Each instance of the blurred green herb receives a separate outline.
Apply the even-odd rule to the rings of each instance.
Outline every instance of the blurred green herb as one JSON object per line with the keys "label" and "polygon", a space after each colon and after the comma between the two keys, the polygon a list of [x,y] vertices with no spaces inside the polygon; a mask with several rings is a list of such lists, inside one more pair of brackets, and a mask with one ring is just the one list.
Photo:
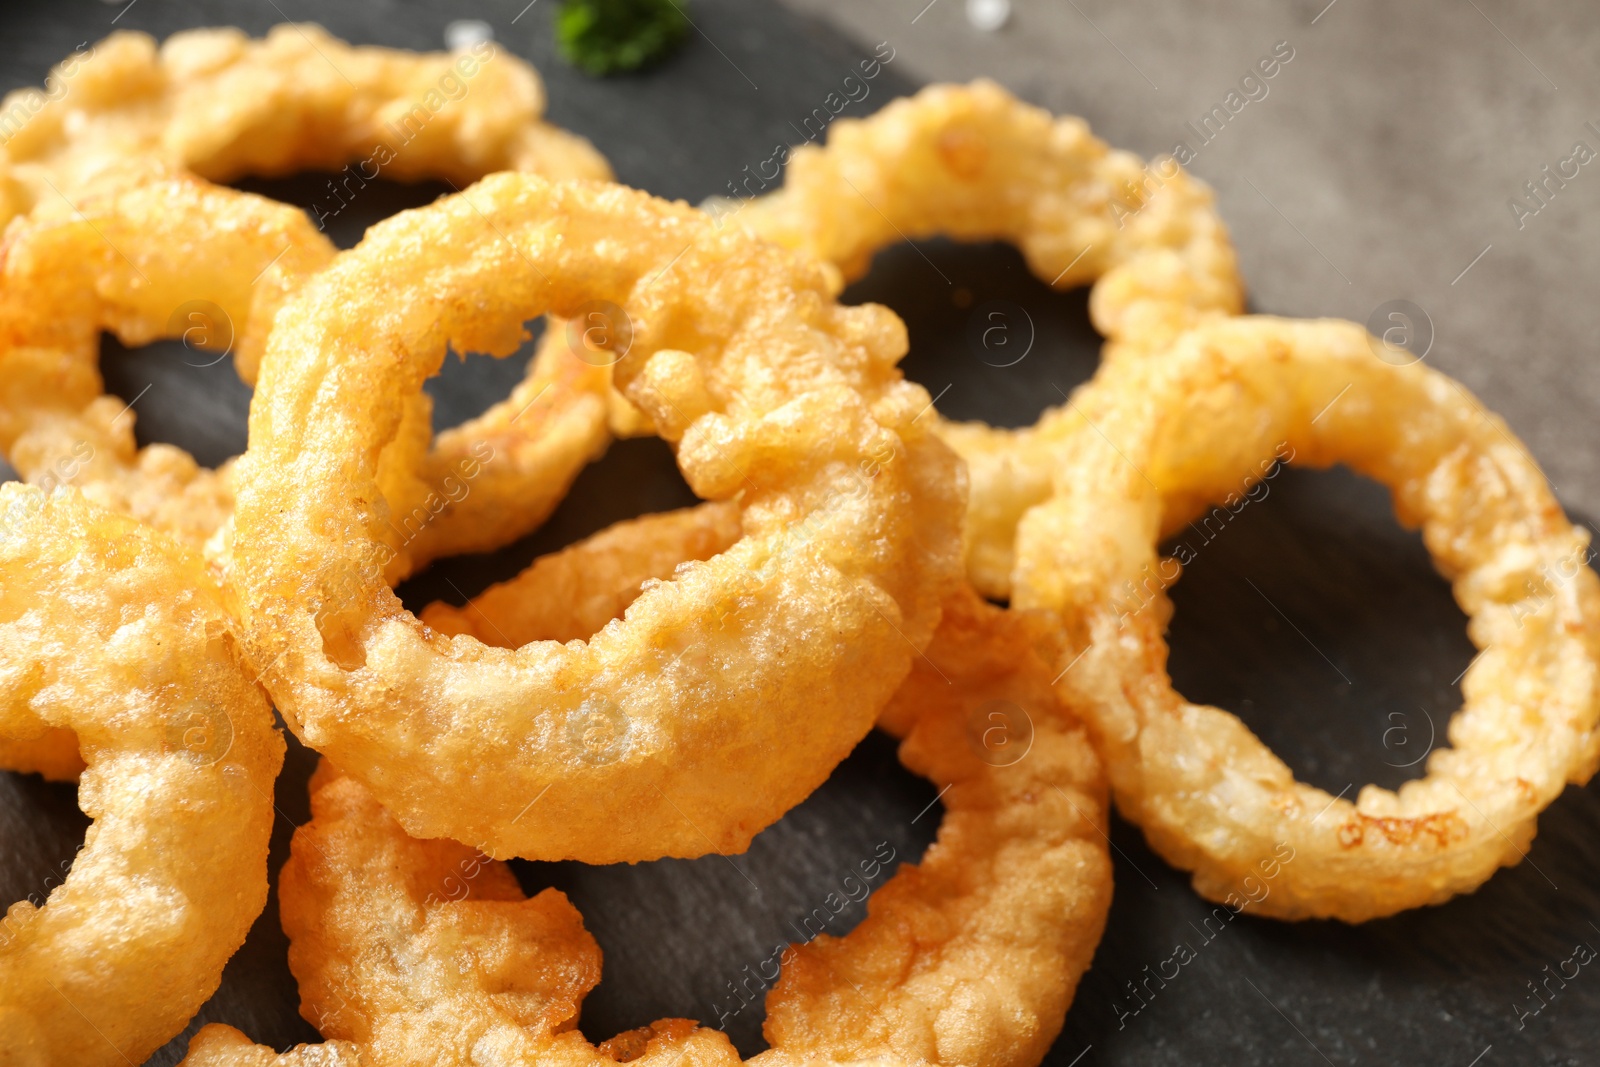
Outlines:
{"label": "blurred green herb", "polygon": [[577,67],[591,74],[603,75],[636,70],[662,59],[683,40],[689,27],[689,20],[679,4],[688,0],[563,0],[556,9],[555,22],[557,41],[563,56]]}

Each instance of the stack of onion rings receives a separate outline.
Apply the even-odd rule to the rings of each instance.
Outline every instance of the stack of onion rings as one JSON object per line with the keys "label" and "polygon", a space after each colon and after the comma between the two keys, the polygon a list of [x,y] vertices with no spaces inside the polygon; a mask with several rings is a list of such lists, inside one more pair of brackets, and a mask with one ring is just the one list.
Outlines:
{"label": "stack of onion rings", "polygon": [[[39,909],[26,900],[12,905],[0,922],[0,1059],[7,1063],[110,1065],[141,1061],[178,1033],[217,987],[223,969],[265,903],[273,783],[285,752],[266,701],[237,663],[231,621],[200,557],[153,530],[91,505],[70,489],[51,494],[13,483],[0,488],[0,736],[50,751],[53,739],[73,738],[82,757],[79,804],[95,820],[67,878]],[[41,770],[68,778],[75,769],[56,748]]]}
{"label": "stack of onion rings", "polygon": [[[735,851],[813,790],[874,722],[900,738],[905,765],[942,785],[947,817],[923,864],[899,871],[851,934],[791,947],[768,1002],[766,1067],[858,1061],[1033,1067],[1053,1040],[1102,930],[1111,895],[1101,758],[1120,807],[1204,895],[1269,917],[1365,920],[1468,892],[1523,855],[1544,806],[1600,766],[1600,579],[1527,450],[1457,384],[1427,368],[1384,364],[1356,325],[1245,317],[1236,259],[1208,189],[1167,159],[1148,164],[986,82],[931,88],[797,151],[779,193],[715,210],[737,226],[600,181],[610,169],[586,141],[545,124],[538,76],[488,43],[444,56],[350,47],[313,26],[281,26],[259,42],[233,30],[114,36],[57,68],[50,93],[7,97],[31,115],[0,155],[0,448],[37,488],[0,488],[0,766],[73,780],[96,823],[70,877],[42,908],[18,903],[0,924],[0,1059],[30,1063],[141,1060],[179,1030],[210,992],[262,903],[271,783],[283,753],[255,674],[324,762],[282,883],[282,915],[306,1014],[330,1040],[278,1056],[225,1026],[202,1030],[185,1062],[200,1065],[739,1061],[724,1034],[672,1018],[592,1046],[573,1027],[601,954],[561,893],[526,899],[497,855],[612,862]],[[1422,780],[1344,800],[1302,784],[1231,714],[1185,702],[1164,673],[1174,562],[1158,559],[1160,537],[1286,460],[1345,464],[1384,483],[1452,583],[1480,653],[1464,676],[1465,703]],[[1012,242],[1053,288],[1092,283],[1090,314],[1108,342],[1095,380],[1026,430],[947,423],[898,371],[905,327],[881,307],[840,308],[834,298],[889,243],[932,236]],[[389,586],[438,557],[506,545],[542,520],[610,437],[647,432],[668,440],[703,506],[618,524],[458,606],[405,612]],[[136,345],[169,335],[233,353],[242,378],[259,381],[246,457],[210,472],[170,445],[135,446],[129,407],[100,393],[99,331]],[[343,182],[434,176],[477,186],[379,225],[342,255],[298,211],[205,181],[343,165]],[[556,324],[512,397],[435,438],[424,383],[451,351],[509,355],[540,313]],[[1250,893],[1251,876],[1272,862],[1273,893]],[[216,309],[196,339],[185,304]]]}
{"label": "stack of onion rings", "polygon": [[[767,997],[767,1050],[750,1062],[767,1067],[876,1060],[895,1063],[1032,1067],[1052,1042],[1103,928],[1111,896],[1104,783],[1088,739],[1055,702],[1039,619],[990,607],[969,592],[953,598],[929,650],[884,712],[883,727],[904,738],[900,756],[909,768],[944,785],[944,823],[922,863],[902,869],[869,899],[867,919],[844,937],[821,936],[784,954],[782,977]],[[257,1067],[356,1062],[384,1067],[406,1064],[676,1062],[735,1065],[741,1061],[723,1034],[682,1019],[662,1020],[594,1047],[573,1028],[583,996],[600,978],[600,952],[565,896],[552,888],[526,900],[507,867],[455,842],[411,840],[361,784],[324,766],[312,781],[313,821],[298,831],[279,892],[304,1014],[331,1040],[276,1056],[228,1026],[208,1025],[191,1042],[187,1067]],[[985,710],[1002,701],[1031,733],[1022,755],[997,757],[981,741]],[[617,533],[624,542],[639,536],[634,526]]]}
{"label": "stack of onion rings", "polygon": [[[1537,814],[1568,781],[1587,781],[1596,760],[1589,736],[1600,711],[1588,673],[1596,667],[1595,608],[1585,604],[1593,572],[1567,587],[1567,641],[1550,643],[1556,624],[1527,647],[1570,664],[1570,682],[1551,681],[1553,757],[1536,730],[1509,765],[1492,772],[1456,751],[1436,757],[1438,776],[1395,795],[1369,789],[1356,809],[1292,784],[1292,775],[1229,716],[1224,721],[1249,739],[1245,756],[1229,759],[1192,741],[1206,713],[1181,702],[1144,648],[1159,644],[1171,575],[1152,583],[1154,531],[1146,549],[1130,556],[1154,492],[1128,475],[1152,451],[1179,471],[1160,493],[1168,530],[1209,502],[1243,491],[1274,454],[1254,432],[1275,420],[1223,416],[1194,379],[1148,367],[1202,348],[1278,370],[1292,348],[1296,369],[1320,384],[1311,353],[1328,344],[1361,364],[1361,378],[1375,395],[1391,384],[1358,327],[1327,327],[1335,341],[1304,337],[1307,326],[1229,325],[1243,304],[1232,252],[1207,192],[1168,160],[1149,168],[1092,140],[1077,119],[1056,121],[983,82],[967,87],[934,87],[862,121],[835,124],[826,147],[796,150],[783,189],[736,212],[742,224],[859,275],[881,245],[932,234],[1016,241],[1038,275],[1059,287],[1106,270],[1089,256],[1097,246],[1116,266],[1091,293],[1091,315],[1109,338],[1105,365],[1092,388],[1020,433],[944,423],[940,431],[967,460],[973,478],[966,533],[970,576],[985,593],[1008,596],[1013,578],[1033,584],[1014,591],[1018,603],[1051,606],[1072,634],[1063,667],[1089,655],[1068,684],[1104,734],[1120,802],[1170,860],[1194,870],[1201,893],[1225,900],[1282,841],[1327,864],[1301,859],[1270,903],[1249,905],[1262,913],[1365,918],[1440,900],[1480,884],[1499,864],[1519,860]],[[1438,457],[1399,434],[1410,414],[1379,404],[1341,444],[1297,453],[1345,458],[1395,485],[1396,468],[1370,456],[1375,440],[1419,464]],[[1560,513],[1532,462],[1516,445],[1508,460],[1527,469],[1506,478],[1537,489],[1519,508],[1550,523],[1532,558],[1545,569],[1583,556],[1585,541]],[[1554,611],[1534,568],[1505,593],[1519,620]],[[1090,405],[1143,417],[1128,443],[1082,408]],[[1158,435],[1192,431],[1202,426],[1200,455],[1223,458],[1206,470]],[[1124,587],[1139,590],[1142,641],[1127,633]],[[1440,792],[1453,760],[1463,783],[1476,782],[1476,800]],[[1469,562],[1449,561],[1446,572],[1508,566],[1486,549]],[[1019,520],[1032,529],[1032,560],[1015,559],[1012,550]],[[1245,809],[1235,777],[1255,765],[1256,804]],[[1326,819],[1320,838],[1295,819],[1304,808]],[[1067,245],[1071,225],[1102,228]],[[1206,370],[1227,385],[1233,361]],[[1458,485],[1445,503],[1456,506],[1471,487]],[[1491,480],[1478,490],[1488,500],[1502,496]],[[1095,162],[1122,175],[1108,183]],[[1468,403],[1473,421],[1486,422],[1475,402]],[[1352,878],[1369,889],[1349,893]]]}

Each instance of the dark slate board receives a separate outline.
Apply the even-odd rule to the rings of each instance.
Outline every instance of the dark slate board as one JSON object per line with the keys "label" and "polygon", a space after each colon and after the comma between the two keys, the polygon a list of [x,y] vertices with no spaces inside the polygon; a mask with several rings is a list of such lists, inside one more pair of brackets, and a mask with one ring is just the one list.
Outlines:
{"label": "dark slate board", "polygon": [[[1600,980],[1583,973],[1555,990],[1536,1016],[1528,983],[1544,981],[1580,940],[1599,947],[1600,806],[1594,789],[1570,790],[1546,814],[1528,862],[1498,875],[1473,897],[1359,927],[1237,918],[1218,931],[1203,924],[1211,909],[1122,822],[1115,822],[1116,895],[1107,933],[1048,1061],[1053,1064],[1484,1064],[1585,1062],[1600,1035]],[[1270,493],[1201,547],[1174,596],[1172,676],[1185,694],[1239,712],[1303,778],[1333,792],[1370,780],[1389,787],[1416,775],[1460,698],[1455,682],[1471,656],[1461,617],[1415,536],[1396,527],[1382,491],[1343,472],[1284,472]],[[886,846],[908,860],[925,848],[936,826],[935,789],[898,767],[891,742],[875,734],[808,800],[738,856],[613,867],[518,863],[529,891],[555,884],[571,894],[606,953],[604,979],[586,1005],[581,1027],[596,1041],[669,1014],[723,1022],[745,1054],[760,1050],[761,1005],[730,1000],[728,984],[767,957],[854,864]],[[860,58],[855,46],[779,8],[727,0],[695,0],[698,33],[679,56],[647,76],[593,82],[554,58],[546,9],[516,1],[473,5],[506,45],[535,62],[549,85],[552,118],[593,138],[629,184],[697,202],[771,154]],[[1055,295],[1030,278],[1011,249],[930,244],[888,252],[847,298],[888,302],[910,322],[913,352],[904,365],[952,415],[1022,425],[1092,371],[1098,347],[1082,294]],[[352,7],[291,2],[76,2],[9,6],[0,18],[1,88],[39,83],[50,63],[117,26],[165,34],[184,27],[234,22],[257,34],[286,17],[316,19],[351,41],[436,49],[449,14],[411,1]],[[691,500],[661,443],[635,440],[614,445],[541,532],[493,556],[446,561],[401,588],[409,605],[462,597],[515,572],[531,558],[626,517]],[[243,448],[248,395],[227,363],[196,369],[170,344],[127,353],[108,339],[102,364],[112,391],[137,396],[140,439],[178,442],[209,464]],[[40,896],[59,880],[85,829],[71,788],[0,774],[0,899]],[[300,1017],[273,900],[195,1024],[223,1020],[280,1049],[318,1036]],[[482,409],[519,375],[526,355],[500,364],[479,357],[451,366],[433,385],[442,426]],[[966,338],[973,313],[998,299],[1026,309],[1037,335],[1027,359],[1001,370],[977,359]],[[376,186],[336,220],[335,236],[348,246],[371,221],[438,196],[443,186]],[[271,869],[281,866],[293,826],[307,819],[305,781],[315,757],[294,744],[280,785]],[[1196,956],[1177,976],[1135,999],[1130,990],[1182,943]],[[322,184],[313,176],[244,185],[304,205]],[[913,88],[891,64],[858,112]],[[180,1060],[187,1032],[149,1061],[163,1066]],[[862,917],[859,905],[834,922],[839,933]]]}

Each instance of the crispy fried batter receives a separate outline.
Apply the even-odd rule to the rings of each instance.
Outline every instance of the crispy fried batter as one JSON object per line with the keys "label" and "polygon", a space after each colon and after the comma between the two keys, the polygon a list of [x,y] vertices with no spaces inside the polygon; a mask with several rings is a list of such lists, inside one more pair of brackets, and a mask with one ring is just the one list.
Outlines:
{"label": "crispy fried batter", "polygon": [[[868,918],[844,938],[822,936],[783,955],[781,979],[768,997],[767,1050],[749,1062],[757,1067],[852,1063],[1034,1067],[1054,1039],[1103,928],[1111,896],[1104,779],[1086,734],[1060,707],[1050,685],[1039,618],[989,607],[968,590],[952,599],[928,652],[885,710],[884,725],[905,737],[900,754],[908,767],[944,786],[945,815],[937,840],[918,866],[904,866],[870,898]],[[227,1026],[208,1025],[192,1041],[185,1067],[299,1067],[360,1063],[370,1067],[448,1067],[484,1064],[592,1067],[612,1063],[738,1067],[739,1057],[722,1033],[671,1018],[593,1046],[572,1027],[583,997],[600,978],[600,952],[565,897],[552,888],[525,900],[507,868],[462,845],[412,840],[359,783],[324,764],[312,783],[313,821],[298,831],[279,892],[304,1014],[330,1041],[276,1055]],[[997,759],[974,723],[998,699],[1029,721],[1024,754]],[[613,534],[636,537],[637,523]]]}
{"label": "crispy fried batter", "polygon": [[12,724],[14,736],[0,737],[0,769],[25,773],[36,773],[51,781],[77,781],[84,768],[77,737],[71,730],[47,727],[40,723],[30,725],[19,722]]}
{"label": "crispy fried batter", "polygon": [[[1359,922],[1472,891],[1501,866],[1518,863],[1534,833],[1536,817],[1568,784],[1588,781],[1600,755],[1600,580],[1587,566],[1587,535],[1567,520],[1531,455],[1461,385],[1422,365],[1394,366],[1374,356],[1376,343],[1352,323],[1248,317],[1206,324],[1157,362],[1105,366],[1075,401],[1100,432],[1074,436],[1050,501],[1027,514],[1019,532],[1016,603],[1055,611],[1065,636],[1062,686],[1095,728],[1120,807],[1164,857],[1193,874],[1199,893],[1279,918],[1329,917]],[[1465,702],[1450,724],[1450,747],[1433,751],[1426,776],[1394,792],[1367,785],[1353,803],[1303,784],[1233,714],[1184,701],[1167,678],[1164,633],[1177,561],[1157,561],[1158,540],[1209,505],[1241,498],[1278,458],[1318,468],[1341,462],[1389,487],[1401,522],[1422,528],[1424,541],[1469,618],[1468,635],[1481,651],[1461,680]],[[1282,843],[1294,856],[1263,901],[1246,890],[1252,867],[1275,854]]]}
{"label": "crispy fried batter", "polygon": [[[1137,358],[1161,352],[1183,331],[1200,322],[1242,312],[1244,299],[1236,256],[1209,189],[1167,156],[1148,165],[1132,153],[1109,149],[1077,116],[1058,117],[1019,101],[994,82],[980,80],[968,85],[935,85],[861,120],[841,119],[830,125],[827,146],[794,149],[781,191],[741,204],[727,200],[718,207],[743,226],[836,265],[847,280],[864,274],[875,252],[901,241],[941,235],[968,241],[1003,240],[1019,246],[1036,276],[1062,291],[1092,282],[1090,316],[1107,339],[1106,359]],[[968,464],[972,486],[965,533],[969,576],[982,592],[999,599],[1009,595],[1016,525],[1027,508],[1047,497],[1060,452],[1059,440],[1083,425],[1065,406],[1048,410],[1034,427],[1005,431],[977,423],[941,423],[939,432]]]}
{"label": "crispy fried batter", "polygon": [[737,506],[723,501],[618,523],[583,541],[539,559],[513,579],[495,585],[459,608],[435,601],[420,614],[422,622],[444,634],[469,634],[486,644],[513,649],[533,641],[587,640],[611,621],[620,619],[648,582],[670,580],[678,566],[688,561],[703,561],[730,548],[742,536]]}
{"label": "crispy fried batter", "polygon": [[[812,791],[866,731],[935,627],[941,602],[957,580],[962,483],[956,458],[916,420],[929,398],[894,368],[905,348],[904,326],[883,308],[838,308],[816,263],[713,223],[699,212],[614,186],[499,174],[458,195],[376,225],[361,245],[303,287],[279,315],[251,414],[251,449],[240,463],[235,566],[252,656],[279,706],[300,737],[366,783],[410,833],[482,842],[496,853],[610,862],[743,849],[753,834]],[[510,651],[436,633],[405,612],[383,579],[382,533],[391,518],[372,458],[399,433],[403,404],[439,366],[448,347],[503,355],[517,346],[527,317],[548,311],[570,318],[591,300],[619,305],[633,321],[632,347],[613,370],[622,390],[672,442],[689,485],[707,499],[739,499],[743,537],[730,549],[639,596],[623,621],[579,645],[538,642]],[[599,760],[580,743],[596,715],[621,731]]]}
{"label": "crispy fried batter", "polygon": [[236,662],[230,621],[201,557],[149,528],[96,507],[68,488],[47,497],[36,488],[11,483],[0,488],[0,732],[9,738],[75,737],[84,763],[78,804],[94,821],[67,878],[39,908],[27,900],[13,904],[0,922],[0,1060],[6,1063],[112,1065],[140,1062],[177,1033],[217,987],[225,964],[264,905],[273,784],[285,750],[266,700]]}
{"label": "crispy fried batter", "polygon": [[556,1064],[555,1049],[583,1042],[572,1028],[583,996],[600,977],[600,951],[565,896],[552,888],[526,900],[509,867],[454,841],[410,839],[361,784],[324,762],[311,782],[312,821],[297,830],[279,888],[281,918],[291,942],[288,960],[301,988],[301,1013],[330,1040],[324,1045],[301,1047],[279,1057],[226,1026],[208,1025],[191,1041],[187,1065],[440,1065],[490,1062]]}

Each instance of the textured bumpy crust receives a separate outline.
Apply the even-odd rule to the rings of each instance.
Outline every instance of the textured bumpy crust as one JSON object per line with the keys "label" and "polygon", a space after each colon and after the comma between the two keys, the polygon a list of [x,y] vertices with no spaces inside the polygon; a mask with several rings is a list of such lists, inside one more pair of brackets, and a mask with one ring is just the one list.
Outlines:
{"label": "textured bumpy crust", "polygon": [[[187,177],[162,174],[152,168],[124,168],[113,181],[73,203],[57,197],[8,227],[0,247],[0,448],[24,479],[77,484],[95,502],[169,532],[192,546],[202,546],[232,513],[231,464],[216,471],[202,469],[185,451],[164,443],[137,448],[133,430],[136,413],[126,401],[105,395],[98,368],[100,332],[109,330],[130,346],[187,334],[211,348],[232,344],[242,365],[258,357],[279,304],[304,278],[331,261],[335,249],[296,208]],[[212,358],[198,349],[188,357],[198,365]]]}
{"label": "textured bumpy crust", "polygon": [[[868,918],[842,939],[824,936],[784,954],[781,978],[767,998],[769,1049],[750,1062],[760,1067],[857,1062],[1034,1067],[1053,1040],[1102,931],[1111,897],[1111,869],[1104,835],[1107,790],[1085,732],[1064,714],[1051,690],[1038,619],[989,607],[970,592],[954,597],[931,647],[885,710],[884,726],[905,737],[900,755],[908,767],[944,787],[945,816],[936,842],[918,866],[904,866],[870,898]],[[300,1067],[359,1063],[369,1067],[484,1064],[596,1066],[616,1062],[736,1067],[740,1059],[723,1034],[685,1019],[665,1020],[594,1046],[572,1027],[584,996],[600,978],[600,952],[565,896],[552,889],[526,900],[508,869],[462,844],[411,840],[361,784],[324,766],[312,782],[313,821],[297,832],[279,892],[304,1014],[330,1040],[278,1055],[225,1025],[207,1026],[192,1041],[186,1067]],[[990,701],[1007,700],[1031,721],[1031,742],[1021,758],[990,759],[972,723]]]}
{"label": "textured bumpy crust", "polygon": [[[1036,276],[1063,291],[1092,282],[1090,316],[1107,339],[1107,360],[1159,354],[1179,333],[1207,319],[1240,314],[1245,302],[1235,254],[1210,190],[1168,157],[1148,164],[1131,153],[1109,149],[1077,116],[1058,117],[1019,101],[993,82],[980,80],[968,85],[939,85],[891,103],[865,120],[841,119],[830,125],[827,146],[794,149],[781,191],[742,204],[722,203],[734,221],[787,246],[805,250],[837,266],[848,279],[864,273],[876,251],[904,240],[942,235],[961,240],[1011,242],[1022,251]],[[941,423],[940,433],[969,464],[971,493],[965,533],[970,577],[982,592],[995,598],[1009,595],[1015,526],[1026,509],[1048,496],[1062,438],[1082,425],[1066,407],[1048,410],[1035,427],[1007,431],[976,423]]]}
{"label": "textured bumpy crust", "polygon": [[[0,246],[0,449],[24,478],[40,484],[73,483],[95,502],[128,514],[199,548],[224,529],[233,509],[232,461],[214,471],[200,467],[184,450],[162,443],[136,447],[132,405],[103,393],[98,367],[100,330],[110,330],[131,346],[171,336],[191,338],[195,364],[214,358],[206,350],[231,346],[241,373],[256,367],[275,313],[290,292],[333,259],[334,249],[298,209],[137,162],[108,174],[75,204],[60,198],[11,223]],[[510,397],[429,444],[431,415],[425,394],[410,399],[400,440],[383,454],[381,480],[396,504],[394,525],[387,535],[396,579],[439,555],[496,548],[527,533],[548,515],[578,472],[608,444],[609,373],[550,343]],[[210,548],[225,557],[226,537]]]}
{"label": "textured bumpy crust", "polygon": [[533,641],[586,640],[615,618],[621,618],[647,582],[669,580],[682,562],[706,560],[732,547],[742,535],[737,505],[720,501],[622,522],[563,550],[540,558],[516,577],[491,587],[460,608],[435,601],[419,615],[423,623],[444,634],[469,634],[488,645],[515,648]]}
{"label": "textured bumpy crust", "polygon": [[548,1047],[575,1024],[583,995],[600,979],[600,952],[574,907],[554,888],[526,900],[510,868],[454,841],[410,839],[362,785],[323,762],[310,783],[312,820],[297,830],[279,884],[281,922],[290,939],[289,964],[300,985],[302,1013],[329,1041],[277,1055],[226,1026],[209,1025],[195,1035],[184,1063],[194,1066],[263,1065],[310,1067],[534,1062],[559,1064],[558,1060],[512,1060],[507,1054],[538,1034]]}
{"label": "textured bumpy crust", "polygon": [[351,47],[314,24],[283,24],[256,41],[232,27],[179,32],[160,45],[142,33],[118,32],[61,63],[42,89],[20,89],[0,100],[0,222],[79,187],[112,161],[146,155],[213,180],[361,166],[360,180],[440,178],[464,184],[496,170],[526,170],[557,178],[608,178],[610,168],[588,141],[542,122],[544,91],[536,72],[519,58],[489,42],[455,53],[417,53],[377,47]]}
{"label": "textured bumpy crust", "polygon": [[[943,787],[944,814],[936,842],[918,866],[906,867],[868,899],[868,918],[842,939],[821,935],[783,960],[783,976],[768,997],[765,1035],[773,1049],[752,1061],[765,1067],[868,1060],[1030,1067],[1040,1062],[1055,1037],[1102,934],[1112,892],[1104,777],[1085,731],[1063,710],[1051,688],[1045,619],[991,607],[968,589],[952,598],[931,646],[884,712],[881,726],[904,739],[900,755],[906,767]],[[987,708],[1002,700],[1030,726],[1009,722],[1010,737],[996,738]],[[1026,744],[1025,755],[1002,755],[1004,746]]]}
{"label": "textured bumpy crust", "polygon": [[[1535,830],[1535,818],[1568,784],[1588,781],[1600,756],[1600,581],[1588,566],[1588,536],[1568,521],[1529,452],[1459,384],[1420,364],[1396,367],[1379,359],[1363,329],[1351,323],[1250,317],[1206,324],[1158,362],[1107,367],[1076,397],[1081,413],[1100,431],[1072,437],[1051,501],[1030,512],[1019,529],[1016,604],[1054,610],[1067,636],[1061,685],[1097,731],[1119,806],[1166,859],[1194,873],[1195,889],[1211,899],[1234,898],[1256,913],[1284,918],[1331,917],[1357,922],[1474,890],[1500,866],[1518,863]],[[1177,578],[1177,562],[1157,560],[1158,539],[1216,502],[1233,508],[1278,457],[1315,467],[1341,462],[1389,487],[1400,521],[1417,527],[1469,620],[1468,635],[1481,651],[1461,680],[1465,703],[1450,722],[1449,746],[1431,753],[1427,776],[1392,792],[1368,785],[1352,803],[1303,784],[1236,718],[1216,708],[1190,704],[1173,690],[1165,670],[1166,586]],[[1283,845],[1293,853],[1263,900],[1252,871]]]}
{"label": "textured bumpy crust", "polygon": [[0,921],[0,1062],[31,1065],[140,1063],[181,1029],[218,986],[221,972],[265,903],[273,783],[285,751],[266,700],[236,662],[231,624],[202,559],[158,532],[96,507],[71,490],[42,491],[12,482],[0,490],[0,734],[19,740],[75,736],[84,762],[78,804],[94,821],[66,879],[42,905],[18,901]]}
{"label": "textured bumpy crust", "polygon": [[[278,706],[303,740],[364,781],[411,834],[480,842],[493,853],[611,862],[735,850],[815,788],[868,729],[936,625],[942,601],[959,577],[960,468],[954,456],[916,420],[929,398],[894,367],[906,348],[903,325],[882,307],[838,308],[819,265],[676,205],[616,186],[498,174],[457,195],[386,221],[293,296],[278,318],[251,413],[251,449],[240,462],[235,569],[251,654]],[[620,389],[673,442],[688,483],[706,499],[740,499],[742,539],[728,550],[649,590],[587,644],[536,642],[511,651],[432,631],[403,609],[382,576],[388,507],[373,457],[399,433],[403,404],[440,365],[448,347],[505,355],[519,344],[527,317],[548,311],[569,318],[594,300],[622,306],[633,322],[632,347],[613,370]],[[621,729],[599,759],[581,743],[596,715]]]}

